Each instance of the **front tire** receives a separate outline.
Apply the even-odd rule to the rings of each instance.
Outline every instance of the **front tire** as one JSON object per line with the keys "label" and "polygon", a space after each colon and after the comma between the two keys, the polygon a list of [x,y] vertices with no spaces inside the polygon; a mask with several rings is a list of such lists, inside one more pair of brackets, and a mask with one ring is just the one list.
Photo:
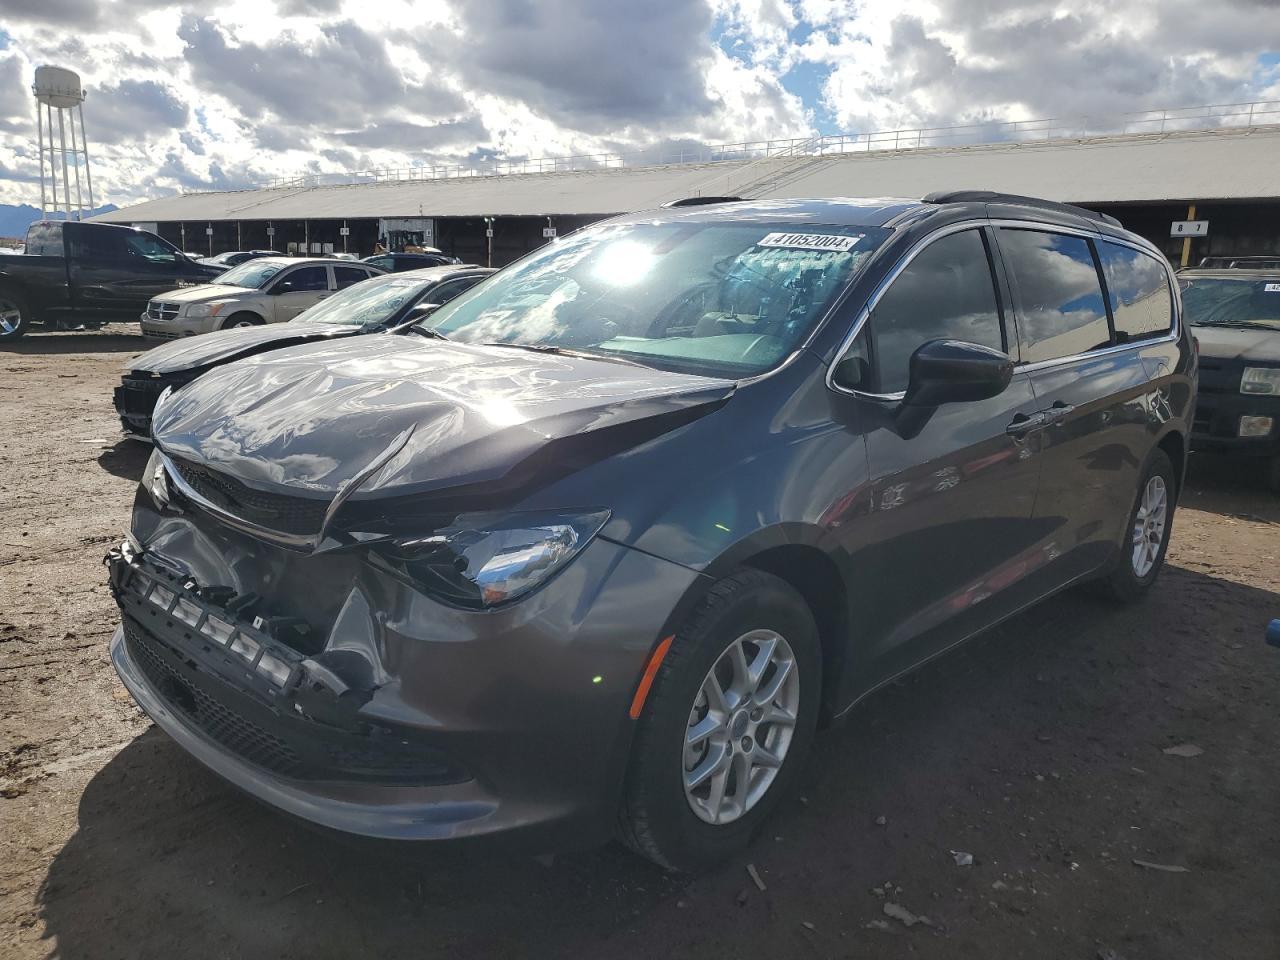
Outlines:
{"label": "front tire", "polygon": [[262,318],[255,314],[247,312],[240,312],[232,315],[223,321],[220,329],[227,330],[225,329],[242,328],[263,325],[264,321]]}
{"label": "front tire", "polygon": [[0,289],[0,342],[16,341],[26,333],[31,323],[31,314],[30,309],[24,298],[14,292]]}
{"label": "front tire", "polygon": [[743,849],[801,775],[816,727],[822,686],[821,649],[816,624],[803,598],[784,580],[762,571],[745,569],[717,583],[677,631],[645,704],[634,741],[620,823],[622,840],[637,852],[668,870],[691,871],[713,864]]}
{"label": "front tire", "polygon": [[1133,602],[1141,599],[1154,582],[1165,561],[1176,502],[1176,480],[1172,462],[1164,451],[1157,448],[1153,453],[1140,483],[1116,565],[1101,582],[1106,594],[1120,602]]}

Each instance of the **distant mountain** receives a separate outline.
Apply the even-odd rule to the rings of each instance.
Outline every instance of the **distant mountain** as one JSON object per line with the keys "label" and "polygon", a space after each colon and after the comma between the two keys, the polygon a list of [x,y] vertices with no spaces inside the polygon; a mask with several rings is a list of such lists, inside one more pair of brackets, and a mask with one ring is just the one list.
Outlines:
{"label": "distant mountain", "polygon": [[[40,210],[33,206],[25,204],[14,205],[0,204],[0,237],[24,237],[30,223],[40,218]],[[119,209],[115,204],[107,204],[85,213],[85,218]],[[61,219],[61,214],[50,218]]]}

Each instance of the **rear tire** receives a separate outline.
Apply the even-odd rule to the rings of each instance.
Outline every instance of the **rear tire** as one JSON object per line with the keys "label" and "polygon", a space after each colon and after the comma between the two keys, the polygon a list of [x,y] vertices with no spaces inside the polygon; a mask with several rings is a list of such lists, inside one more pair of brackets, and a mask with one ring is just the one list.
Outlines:
{"label": "rear tire", "polygon": [[32,322],[31,311],[25,299],[18,293],[0,288],[0,342],[16,341],[26,333]]}
{"label": "rear tire", "polygon": [[1152,454],[1139,486],[1120,547],[1120,555],[1114,567],[1100,582],[1104,595],[1121,602],[1134,602],[1142,598],[1154,582],[1162,568],[1167,551],[1175,508],[1177,490],[1173,465],[1167,454],[1158,447]]}
{"label": "rear tire", "polygon": [[816,624],[803,598],[787,582],[762,571],[744,569],[717,583],[677,631],[645,703],[634,740],[620,820],[620,838],[636,852],[669,870],[693,872],[745,849],[780,800],[793,788],[802,772],[816,726],[822,687],[821,649]]}
{"label": "rear tire", "polygon": [[248,327],[263,325],[265,320],[255,314],[247,312],[239,312],[228,317],[221,325],[220,329],[224,330],[228,329]]}

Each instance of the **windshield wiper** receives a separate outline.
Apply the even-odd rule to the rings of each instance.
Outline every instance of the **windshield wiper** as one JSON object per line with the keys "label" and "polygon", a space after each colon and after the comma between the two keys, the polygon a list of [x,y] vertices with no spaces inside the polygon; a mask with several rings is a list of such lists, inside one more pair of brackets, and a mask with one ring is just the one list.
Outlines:
{"label": "windshield wiper", "polygon": [[549,344],[494,341],[480,344],[484,346],[513,348],[548,354],[600,360],[606,362],[611,362],[634,366],[648,368],[645,364],[611,354],[605,354],[565,348]]}
{"label": "windshield wiper", "polygon": [[447,336],[434,329],[421,326],[417,324],[409,324],[404,329],[408,332],[415,333],[428,338],[446,341],[451,340]]}

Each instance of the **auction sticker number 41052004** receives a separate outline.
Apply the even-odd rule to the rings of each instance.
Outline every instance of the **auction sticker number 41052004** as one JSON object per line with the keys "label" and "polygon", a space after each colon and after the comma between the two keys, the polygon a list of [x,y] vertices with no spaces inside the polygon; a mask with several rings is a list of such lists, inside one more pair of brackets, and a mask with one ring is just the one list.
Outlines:
{"label": "auction sticker number 41052004", "polygon": [[757,246],[769,248],[782,248],[824,251],[844,252],[853,248],[861,237],[853,236],[775,232],[767,235],[758,242]]}

